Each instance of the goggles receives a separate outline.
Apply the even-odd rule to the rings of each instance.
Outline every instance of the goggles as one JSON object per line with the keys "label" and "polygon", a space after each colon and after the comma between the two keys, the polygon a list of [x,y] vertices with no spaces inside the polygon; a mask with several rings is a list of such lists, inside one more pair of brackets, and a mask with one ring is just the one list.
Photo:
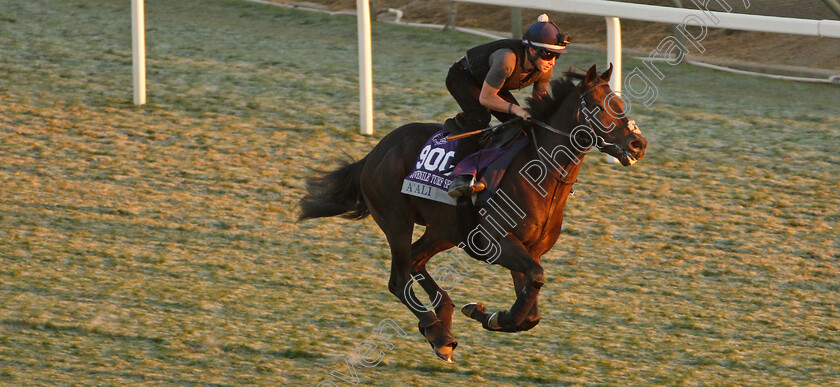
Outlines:
{"label": "goggles", "polygon": [[[558,43],[553,48],[565,49],[565,46],[571,43],[572,39],[572,34],[557,33],[557,39]],[[552,52],[544,48],[535,47],[537,52],[537,55],[543,60],[549,61],[558,57],[559,53]],[[531,43],[532,47],[537,44]]]}
{"label": "goggles", "polygon": [[539,58],[543,60],[548,61],[552,60],[558,57],[558,53],[551,52],[544,49],[537,49],[537,54]]}

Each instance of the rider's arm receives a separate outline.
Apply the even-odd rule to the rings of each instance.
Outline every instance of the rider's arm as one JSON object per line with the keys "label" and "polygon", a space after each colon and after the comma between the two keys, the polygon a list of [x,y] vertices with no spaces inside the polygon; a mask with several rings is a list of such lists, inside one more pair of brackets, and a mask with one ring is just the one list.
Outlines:
{"label": "rider's arm", "polygon": [[485,81],[482,87],[479,99],[479,102],[484,106],[495,111],[508,112],[524,118],[529,118],[530,114],[522,107],[516,104],[509,103],[498,95],[500,89],[492,86]]}
{"label": "rider's arm", "polygon": [[505,81],[514,71],[516,58],[515,54],[509,50],[499,50],[491,55],[490,60],[491,67],[485,79],[479,97],[479,102],[485,107],[495,111],[508,112],[524,118],[529,118],[530,114],[525,109],[518,105],[509,103],[499,96],[498,94]]}

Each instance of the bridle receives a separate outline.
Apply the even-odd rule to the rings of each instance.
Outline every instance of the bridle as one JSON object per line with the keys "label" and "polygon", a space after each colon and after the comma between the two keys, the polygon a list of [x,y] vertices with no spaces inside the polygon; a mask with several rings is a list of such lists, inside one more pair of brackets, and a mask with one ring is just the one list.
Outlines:
{"label": "bridle", "polygon": [[[618,151],[623,151],[616,144],[608,142],[601,136],[597,133],[588,115],[584,114],[584,118],[583,122],[588,129],[590,134],[595,142],[594,146],[601,152],[608,153],[607,149]],[[585,96],[593,91],[599,86],[608,85],[608,82],[598,82],[580,93],[580,103],[575,115],[575,124],[581,123],[580,115],[582,110],[586,108],[586,103]],[[556,134],[562,135],[567,137],[572,138],[572,134],[555,128],[537,119],[531,118],[530,121],[540,127]],[[640,132],[633,119],[625,123],[610,130],[620,130],[628,127],[635,133]],[[597,108],[605,110],[600,104]]]}
{"label": "bridle", "polygon": [[[586,103],[585,96],[598,87],[609,84],[606,82],[598,82],[580,93],[580,103],[576,112],[574,125],[577,127],[583,122],[588,129],[588,133],[594,140],[594,146],[601,152],[610,154],[610,151],[617,153],[624,151],[616,144],[608,142],[601,136],[596,131],[588,115],[584,114],[584,120],[580,120],[581,111],[586,108]],[[530,122],[553,133],[573,139],[572,133],[559,130],[537,119],[531,118]],[[531,126],[531,133],[533,142],[541,161],[548,165],[552,165],[553,161],[547,160],[547,156],[540,152],[533,126]],[[610,130],[620,130],[629,127],[632,132],[636,133],[640,132],[634,121],[631,120],[626,123],[616,127]],[[565,181],[562,176],[556,176],[552,173],[551,175],[560,182],[566,184],[574,184],[574,181]],[[597,108],[604,109],[599,104]]]}

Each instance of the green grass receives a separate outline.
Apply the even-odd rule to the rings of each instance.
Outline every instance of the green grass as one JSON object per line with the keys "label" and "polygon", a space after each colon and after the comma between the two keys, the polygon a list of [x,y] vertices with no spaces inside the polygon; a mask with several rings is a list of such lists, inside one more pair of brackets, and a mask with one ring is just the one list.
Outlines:
{"label": "green grass", "polygon": [[[344,359],[384,318],[394,319],[407,333],[375,368],[355,367],[363,384],[620,385],[827,385],[840,381],[839,253],[838,88],[729,75],[685,66],[666,69],[658,101],[647,109],[637,102],[633,113],[650,143],[646,159],[628,169],[603,164],[601,154],[588,157],[566,215],[565,235],[543,260],[547,278],[540,302],[542,322],[535,330],[513,335],[490,333],[457,315],[454,333],[460,342],[454,366],[439,363],[416,330],[414,317],[386,290],[390,260],[384,237],[371,220],[356,222],[332,219],[295,223],[304,177],[344,152],[360,158],[390,129],[411,121],[441,121],[457,111],[443,84],[448,66],[481,38],[380,24],[374,26],[375,137],[358,136],[355,20],[236,1],[147,0],[148,105],[132,106],[129,4],[113,0],[0,0],[0,384],[220,384],[313,385],[345,370]],[[476,262],[451,295],[457,304],[480,300],[493,309],[508,308],[514,297],[507,272]],[[577,52],[562,59],[559,66],[601,64],[601,57]],[[430,266],[453,259],[442,253]],[[641,63],[627,59],[625,72]]]}

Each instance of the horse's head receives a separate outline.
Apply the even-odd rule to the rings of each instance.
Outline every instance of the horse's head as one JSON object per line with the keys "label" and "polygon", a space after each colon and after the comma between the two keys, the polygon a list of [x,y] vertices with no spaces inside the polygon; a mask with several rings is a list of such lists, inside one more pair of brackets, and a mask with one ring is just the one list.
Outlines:
{"label": "horse's head", "polygon": [[647,141],[643,138],[640,130],[634,121],[629,120],[624,111],[625,107],[624,101],[610,88],[609,83],[613,68],[611,63],[609,69],[602,74],[598,75],[594,64],[587,72],[578,86],[578,92],[580,100],[580,106],[577,111],[575,123],[578,129],[588,129],[594,136],[594,145],[597,149],[618,159],[625,166],[629,166],[644,157]]}

